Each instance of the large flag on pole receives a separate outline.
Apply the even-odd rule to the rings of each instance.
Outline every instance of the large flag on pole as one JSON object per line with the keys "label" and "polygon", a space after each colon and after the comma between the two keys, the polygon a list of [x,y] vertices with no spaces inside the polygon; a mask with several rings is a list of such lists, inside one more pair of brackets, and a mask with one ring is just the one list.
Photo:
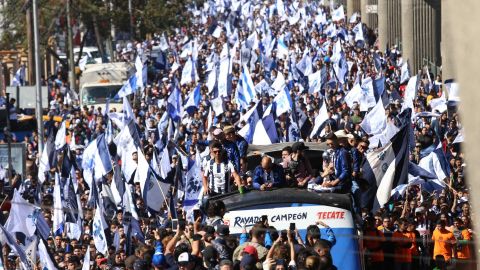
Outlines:
{"label": "large flag on pole", "polygon": [[363,177],[370,185],[369,190],[364,194],[371,197],[367,199],[373,200],[373,209],[377,209],[384,206],[390,198],[391,190],[401,184],[406,184],[408,177],[409,151],[409,125],[404,125],[396,135],[391,140],[388,144],[383,147],[374,150],[366,155],[366,161],[363,170],[364,172]]}
{"label": "large flag on pole", "polygon": [[379,134],[385,129],[387,121],[385,111],[384,105],[382,100],[379,100],[376,105],[372,108],[372,110],[368,112],[363,120],[360,124],[360,125],[365,132],[370,135]]}
{"label": "large flag on pole", "polygon": [[105,255],[107,255],[108,249],[107,241],[106,239],[105,230],[107,226],[103,213],[103,207],[101,202],[99,202],[95,210],[95,213],[92,225],[93,234],[93,238],[96,250],[101,253]]}
{"label": "large flag on pole", "polygon": [[[90,187],[94,182],[93,180],[99,179],[106,174],[112,170],[112,165],[109,152],[107,143],[105,138],[105,134],[101,134],[93,141],[88,145],[83,154],[82,165],[84,172],[84,177]],[[93,171],[95,172],[93,175]]]}
{"label": "large flag on pole", "polygon": [[156,175],[146,159],[140,148],[138,148],[138,166],[135,177],[135,182],[139,182],[144,201],[149,208],[157,212],[161,209],[162,206],[166,199],[170,185],[159,180],[159,177]]}
{"label": "large flag on pole", "polygon": [[325,101],[323,105],[320,109],[319,114],[315,117],[314,126],[310,134],[310,138],[314,137],[318,132],[320,128],[327,119],[328,119],[327,106],[326,102]]}
{"label": "large flag on pole", "polygon": [[131,94],[136,92],[137,88],[137,77],[134,73],[125,83],[119,91],[116,96],[119,98],[122,98],[127,96]]}
{"label": "large flag on pole", "polygon": [[11,201],[11,207],[9,216],[5,224],[5,228],[11,233],[20,232],[24,234],[28,237],[31,237],[35,232],[37,225],[36,225],[38,217],[41,213],[40,209],[23,199],[18,190],[14,190],[13,198]]}

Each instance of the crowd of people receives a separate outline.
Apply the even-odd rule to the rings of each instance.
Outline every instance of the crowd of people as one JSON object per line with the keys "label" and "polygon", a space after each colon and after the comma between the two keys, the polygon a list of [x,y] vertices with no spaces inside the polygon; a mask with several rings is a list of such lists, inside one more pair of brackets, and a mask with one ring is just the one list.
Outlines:
{"label": "crowd of people", "polygon": [[[80,101],[74,99],[61,72],[49,81],[49,120],[45,121],[45,148],[40,152],[38,131],[16,141],[26,143],[27,170],[24,177],[14,172],[10,180],[2,169],[2,191],[11,203],[11,211],[0,236],[3,246],[2,261],[5,268],[66,269],[239,269],[243,270],[264,269],[336,269],[330,251],[335,242],[331,233],[321,235],[318,224],[312,224],[304,235],[293,229],[282,233],[269,226],[268,221],[259,222],[239,236],[230,234],[222,219],[227,210],[220,201],[201,208],[203,198],[237,191],[241,193],[289,187],[319,192],[351,193],[355,220],[363,236],[361,254],[366,270],[393,266],[398,269],[474,269],[475,257],[468,188],[464,173],[465,162],[461,147],[463,139],[462,125],[454,108],[447,106],[447,86],[438,74],[434,80],[428,69],[420,70],[411,77],[404,68],[407,62],[396,45],[380,52],[374,31],[366,27],[357,13],[346,19],[342,7],[302,0],[297,1],[206,1],[202,7],[191,7],[191,26],[155,36],[151,39],[117,46],[116,60],[135,63],[139,58],[146,70],[138,90],[124,98],[122,110],[80,105]],[[398,130],[409,126],[412,135],[407,158],[412,167],[434,173],[434,177],[400,179],[386,204],[375,205],[371,190],[378,187],[363,174],[368,154],[388,146]],[[21,231],[13,223],[19,206],[36,204],[50,230],[42,235],[38,219],[36,233]],[[264,155],[259,164],[248,164],[248,147],[257,143],[284,143],[280,161]],[[322,164],[310,163],[308,142],[326,145]],[[154,204],[148,181],[159,181],[160,208]],[[371,111],[384,113],[383,129],[374,131]],[[9,240],[9,232],[16,238],[16,244]],[[100,151],[91,155],[92,144]]]}

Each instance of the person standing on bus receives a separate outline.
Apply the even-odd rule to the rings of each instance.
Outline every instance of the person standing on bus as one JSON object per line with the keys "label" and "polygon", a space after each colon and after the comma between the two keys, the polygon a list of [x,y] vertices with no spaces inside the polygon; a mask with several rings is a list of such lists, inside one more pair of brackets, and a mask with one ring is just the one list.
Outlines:
{"label": "person standing on bus", "polygon": [[285,184],[285,177],[283,169],[280,165],[273,163],[271,158],[267,156],[264,156],[261,161],[261,165],[257,166],[254,172],[253,181],[253,188],[257,190],[267,190],[273,188],[283,187]]}
{"label": "person standing on bus", "polygon": [[308,186],[308,182],[312,179],[313,171],[310,163],[308,159],[304,156],[304,151],[310,149],[302,142],[295,142],[292,146],[292,151],[290,161],[288,167],[288,169],[293,176],[296,181],[296,185],[301,188],[305,188]]}
{"label": "person standing on bus", "polygon": [[224,127],[223,131],[225,135],[225,139],[227,140],[235,143],[237,147],[239,152],[240,158],[246,157],[247,156],[248,146],[248,142],[241,136],[236,133],[234,127],[232,126],[228,126]]}
{"label": "person standing on bus", "polygon": [[322,186],[325,187],[332,188],[332,192],[346,193],[350,192],[351,186],[351,166],[348,152],[343,147],[339,147],[338,143],[338,139],[335,134],[330,134],[327,138],[326,143],[329,149],[332,149],[334,152],[333,160],[334,168],[334,172],[335,179],[331,181],[322,182]]}
{"label": "person standing on bus", "polygon": [[231,183],[230,178],[233,177],[236,184],[239,189],[242,188],[241,179],[231,161],[228,160],[226,151],[224,151],[220,142],[212,143],[212,148],[211,150],[215,157],[209,161],[204,171],[203,180],[204,194],[212,196],[213,195],[223,194],[227,193],[231,191]]}

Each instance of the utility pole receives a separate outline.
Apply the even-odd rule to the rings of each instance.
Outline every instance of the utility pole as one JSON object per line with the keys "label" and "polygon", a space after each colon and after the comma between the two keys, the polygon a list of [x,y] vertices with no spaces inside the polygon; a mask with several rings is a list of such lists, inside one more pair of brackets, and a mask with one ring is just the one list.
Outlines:
{"label": "utility pole", "polygon": [[132,40],[134,39],[133,22],[134,24],[133,19],[132,0],[128,0],[129,19],[130,23],[130,40]]}
{"label": "utility pole", "polygon": [[11,108],[10,99],[10,93],[6,93],[6,97],[7,105],[6,104],[7,116],[6,118],[7,122],[7,127],[4,128],[3,133],[4,131],[4,136],[7,141],[8,144],[7,149],[8,161],[7,159],[8,165],[7,175],[9,183],[12,179],[12,163],[11,144],[12,138],[10,122],[10,106]]}
{"label": "utility pole", "polygon": [[38,19],[38,11],[37,0],[33,0],[33,17],[34,39],[35,61],[35,79],[36,85],[35,83],[36,89],[36,116],[38,132],[39,136],[38,141],[38,150],[41,154],[43,150],[44,137],[43,116],[42,98],[41,87],[41,75],[40,52],[39,38]]}
{"label": "utility pole", "polygon": [[34,59],[34,54],[33,56],[34,48],[33,36],[32,25],[32,9],[33,8],[29,7],[26,10],[26,27],[28,44],[28,48],[27,52],[28,56],[28,74],[27,79],[30,85],[32,85],[34,81],[35,76]]}
{"label": "utility pole", "polygon": [[69,85],[70,89],[75,91],[76,86],[75,69],[75,61],[73,53],[73,37],[71,25],[71,0],[66,0],[67,23],[67,28],[68,50],[68,55],[69,71],[68,75],[69,79]]}

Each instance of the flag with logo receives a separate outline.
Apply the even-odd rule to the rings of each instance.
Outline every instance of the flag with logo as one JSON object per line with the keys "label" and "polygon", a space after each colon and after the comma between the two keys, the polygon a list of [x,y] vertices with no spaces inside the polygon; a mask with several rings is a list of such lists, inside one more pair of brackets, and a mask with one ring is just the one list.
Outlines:
{"label": "flag with logo", "polygon": [[410,125],[404,125],[396,135],[391,140],[387,145],[367,153],[366,160],[363,170],[363,177],[369,184],[369,188],[362,196],[362,207],[373,204],[373,209],[377,209],[384,206],[389,200],[392,189],[407,182],[408,176],[409,152],[409,133]]}

